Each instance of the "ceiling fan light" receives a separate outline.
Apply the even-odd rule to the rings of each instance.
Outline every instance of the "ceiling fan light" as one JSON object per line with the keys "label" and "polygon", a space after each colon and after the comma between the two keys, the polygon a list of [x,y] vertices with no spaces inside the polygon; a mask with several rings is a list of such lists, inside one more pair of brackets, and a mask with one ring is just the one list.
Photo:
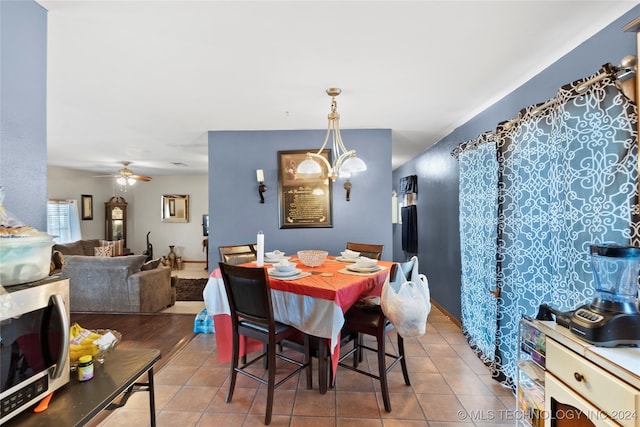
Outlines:
{"label": "ceiling fan light", "polygon": [[133,178],[127,178],[127,184],[130,185],[130,186],[135,184],[136,180]]}
{"label": "ceiling fan light", "polygon": [[346,159],[342,164],[340,168],[340,173],[342,177],[343,172],[351,174],[366,171],[367,167],[363,160],[359,158],[354,155],[354,156]]}
{"label": "ceiling fan light", "polygon": [[322,173],[322,168],[320,164],[313,159],[307,158],[298,165],[297,169],[297,173],[301,174],[310,175],[317,175]]}
{"label": "ceiling fan light", "polygon": [[125,186],[127,183],[126,179],[123,177],[118,177],[116,180],[117,184]]}

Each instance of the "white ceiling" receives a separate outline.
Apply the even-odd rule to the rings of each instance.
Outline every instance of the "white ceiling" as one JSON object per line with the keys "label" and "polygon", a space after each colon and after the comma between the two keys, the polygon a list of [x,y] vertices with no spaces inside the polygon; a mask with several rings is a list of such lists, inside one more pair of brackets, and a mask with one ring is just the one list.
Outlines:
{"label": "white ceiling", "polygon": [[[101,173],[114,173],[126,159],[135,173],[150,176],[207,173],[207,130],[276,130],[325,128],[331,100],[324,90],[329,87],[342,87],[342,95],[337,98],[342,128],[392,128],[393,169],[401,165],[501,98],[634,6],[638,1],[265,1],[157,1],[38,0],[48,11],[48,164]],[[308,146],[305,141],[300,148],[320,147],[322,140]]]}

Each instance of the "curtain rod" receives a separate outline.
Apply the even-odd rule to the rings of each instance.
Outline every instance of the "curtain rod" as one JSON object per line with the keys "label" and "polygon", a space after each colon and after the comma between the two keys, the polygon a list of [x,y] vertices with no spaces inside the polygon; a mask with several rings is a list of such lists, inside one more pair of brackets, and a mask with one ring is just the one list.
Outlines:
{"label": "curtain rod", "polygon": [[[602,80],[608,77],[614,77],[617,79],[621,79],[626,76],[635,73],[636,69],[636,57],[629,55],[623,58],[620,66],[613,66],[609,64],[603,65],[603,71],[582,83],[576,87],[576,92],[581,93],[587,90],[589,86]],[[533,109],[531,113],[535,115],[540,113],[557,102],[556,98],[553,98]]]}
{"label": "curtain rod", "polygon": [[[631,74],[635,74],[637,70],[636,57],[632,55],[628,55],[622,58],[620,66],[614,66],[610,64],[603,64],[601,72],[581,83],[575,88],[578,93],[585,91],[590,86],[608,77],[614,77],[619,80]],[[451,153],[452,156],[457,158],[459,154],[469,149],[474,148],[483,143],[491,141],[493,136],[495,136],[495,131],[489,131],[482,134],[483,135],[475,140],[467,141],[458,145]],[[539,105],[532,110],[532,114],[535,115],[540,113],[549,107],[553,106],[558,101],[555,97]],[[519,119],[516,118],[499,123],[498,126],[508,129]]]}

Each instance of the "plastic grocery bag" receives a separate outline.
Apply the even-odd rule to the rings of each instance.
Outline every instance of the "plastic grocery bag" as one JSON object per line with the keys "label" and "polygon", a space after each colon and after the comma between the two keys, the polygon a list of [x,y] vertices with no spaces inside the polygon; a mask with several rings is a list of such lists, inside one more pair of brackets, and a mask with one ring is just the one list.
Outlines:
{"label": "plastic grocery bag", "polygon": [[194,320],[194,333],[215,333],[213,321],[213,317],[207,313],[206,308],[203,308],[196,316]]}
{"label": "plastic grocery bag", "polygon": [[[411,281],[407,281],[399,269],[399,274],[400,278],[394,282],[389,281],[383,287],[381,297],[381,307],[384,314],[391,322],[402,337],[406,338],[423,336],[426,330],[426,326],[427,318],[431,308],[430,295],[427,278],[424,274],[412,274],[412,277],[418,278]],[[417,267],[417,259],[414,266]]]}

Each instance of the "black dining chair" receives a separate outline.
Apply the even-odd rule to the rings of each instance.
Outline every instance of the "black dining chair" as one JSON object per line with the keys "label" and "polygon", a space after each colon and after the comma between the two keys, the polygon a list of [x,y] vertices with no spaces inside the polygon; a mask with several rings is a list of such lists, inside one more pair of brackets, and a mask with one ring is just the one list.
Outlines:
{"label": "black dining chair", "polygon": [[360,252],[360,256],[378,260],[380,259],[383,251],[384,245],[376,244],[365,244],[361,243],[347,242],[346,249],[358,252]]}
{"label": "black dining chair", "polygon": [[[405,384],[410,387],[410,380],[407,369],[403,337],[397,333],[397,354],[387,352],[386,342],[387,334],[395,329],[392,323],[387,319],[379,305],[361,304],[356,303],[345,314],[345,323],[343,327],[343,333],[356,335],[353,348],[340,357],[338,366],[355,371],[380,381],[384,406],[387,413],[391,411],[387,373],[400,362]],[[403,280],[411,280],[411,273],[413,268],[414,260],[403,263],[393,264],[390,273],[390,281]],[[377,353],[378,367],[377,374],[359,368],[359,364],[363,361],[363,350],[369,350]],[[375,337],[377,344],[376,349],[364,344],[363,335]],[[343,362],[348,356],[353,356],[353,364],[349,365]],[[386,362],[387,358],[393,359],[392,363],[387,366]]]}
{"label": "black dining chair", "polygon": [[235,265],[255,261],[257,257],[257,244],[245,244],[241,245],[219,246],[220,261],[228,264]]}
{"label": "black dining chair", "polygon": [[[232,327],[232,350],[231,373],[226,402],[231,402],[236,384],[237,374],[242,374],[262,384],[267,386],[267,397],[265,421],[266,426],[271,423],[274,394],[274,389],[301,371],[306,370],[308,390],[312,388],[312,362],[308,336],[304,336],[303,352],[304,356],[303,363],[277,352],[277,344],[291,337],[300,332],[293,327],[274,321],[272,302],[267,272],[265,268],[244,267],[232,265],[220,262],[219,264],[230,307]],[[261,354],[240,366],[240,334],[260,341],[265,345],[264,350]],[[296,367],[276,383],[276,359],[280,359]],[[256,362],[266,358],[267,379],[259,377],[247,369]]]}

